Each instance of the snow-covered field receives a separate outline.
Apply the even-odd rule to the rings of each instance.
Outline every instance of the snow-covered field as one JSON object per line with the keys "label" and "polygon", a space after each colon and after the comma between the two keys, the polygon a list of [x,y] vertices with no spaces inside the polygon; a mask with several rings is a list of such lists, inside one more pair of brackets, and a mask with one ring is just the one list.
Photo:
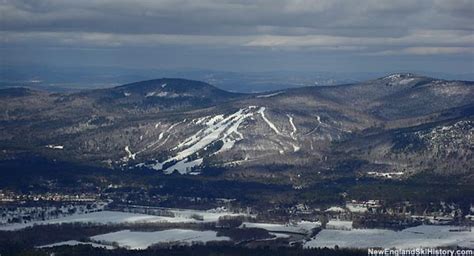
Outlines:
{"label": "snow-covered field", "polygon": [[[67,223],[86,223],[109,224],[132,223],[158,223],[162,222],[175,223],[206,222],[216,222],[220,216],[233,216],[244,215],[222,211],[215,211],[211,210],[207,211],[176,209],[166,209],[174,214],[174,217],[170,217],[133,213],[113,211],[103,211],[84,214],[77,214],[60,218],[41,221],[34,221],[26,223],[22,223],[0,226],[0,230],[17,230],[36,225],[56,224]],[[194,215],[199,215],[203,220],[197,220],[191,217]]]}
{"label": "snow-covered field", "polygon": [[325,210],[325,212],[344,212],[347,210],[343,208],[338,206],[332,206]]}
{"label": "snow-covered field", "polygon": [[273,232],[284,232],[303,233],[307,234],[310,233],[313,228],[320,227],[322,223],[318,222],[317,222],[302,221],[294,224],[287,223],[289,224],[284,224],[262,223],[256,223],[246,222],[242,223],[241,227],[250,228],[260,228]]}
{"label": "snow-covered field", "polygon": [[331,220],[330,220],[326,225],[326,228],[329,229],[347,230],[351,230],[353,225],[352,221]]}
{"label": "snow-covered field", "polygon": [[205,243],[211,241],[229,241],[230,237],[221,236],[217,237],[217,232],[213,231],[200,231],[181,229],[171,229],[155,232],[134,232],[129,230],[125,230],[91,237],[92,240],[101,243],[117,243],[120,247],[124,247],[130,249],[145,249],[154,244],[159,243],[172,243],[176,242],[184,244],[191,244],[194,242],[201,242]]}
{"label": "snow-covered field", "polygon": [[451,226],[420,225],[416,227],[408,228],[401,231],[397,231],[378,229],[363,229],[341,230],[330,230],[326,229],[321,231],[316,237],[304,244],[304,248],[324,247],[333,248],[336,244],[341,248],[371,248],[375,247],[404,249],[421,248],[432,248],[446,246],[458,246],[470,248],[474,248],[474,231],[466,231],[450,232],[450,230],[457,230],[461,227]]}
{"label": "snow-covered field", "polygon": [[[192,218],[193,215],[197,215],[202,216],[203,220],[201,221],[206,222],[213,222],[217,221],[220,217],[225,216],[239,216],[246,215],[248,214],[240,213],[233,213],[226,210],[220,208],[212,209],[204,211],[204,210],[182,209],[178,209],[168,208],[167,210],[173,213],[175,217],[173,218],[176,219],[187,220],[191,220],[195,222],[199,222]],[[182,222],[180,221],[174,221],[177,222]]]}

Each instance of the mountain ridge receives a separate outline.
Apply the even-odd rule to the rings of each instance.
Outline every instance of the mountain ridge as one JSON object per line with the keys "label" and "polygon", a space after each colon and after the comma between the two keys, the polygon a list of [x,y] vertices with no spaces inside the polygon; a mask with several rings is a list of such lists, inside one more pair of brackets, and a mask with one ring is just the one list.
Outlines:
{"label": "mountain ridge", "polygon": [[[367,175],[377,165],[376,172],[400,173],[403,178],[429,169],[438,174],[464,173],[472,171],[465,167],[472,162],[472,152],[466,151],[472,143],[470,139],[474,92],[472,83],[440,80],[408,74],[393,74],[389,76],[356,84],[319,87],[308,87],[253,94],[241,94],[226,92],[206,83],[183,79],[157,79],[128,84],[108,89],[101,89],[69,94],[44,94],[20,96],[15,102],[0,98],[2,104],[1,135],[0,146],[3,150],[1,157],[14,155],[18,148],[12,147],[15,143],[24,150],[63,160],[83,162],[115,169],[148,169],[165,173],[198,174],[206,175],[207,168],[220,168],[222,178],[237,179],[244,177],[251,179],[285,179],[293,185],[308,182],[293,176],[314,177],[315,173],[327,173],[330,169],[335,176],[341,162],[361,162],[352,168],[351,175]],[[427,154],[436,155],[441,145],[426,147],[415,147],[416,151],[404,152],[403,146],[408,147],[430,132],[423,124],[433,124],[437,127],[456,125],[449,134],[432,130],[442,136],[455,136],[466,139],[466,143],[449,146],[456,159],[464,159],[457,164],[454,160],[443,163],[427,160],[416,162]],[[372,148],[364,147],[364,139],[368,131],[374,134]],[[276,174],[265,170],[262,166],[280,166],[281,170]],[[417,131],[404,133],[403,129],[411,127]],[[460,120],[460,125],[452,124],[449,120]],[[351,145],[346,151],[338,145]]]}

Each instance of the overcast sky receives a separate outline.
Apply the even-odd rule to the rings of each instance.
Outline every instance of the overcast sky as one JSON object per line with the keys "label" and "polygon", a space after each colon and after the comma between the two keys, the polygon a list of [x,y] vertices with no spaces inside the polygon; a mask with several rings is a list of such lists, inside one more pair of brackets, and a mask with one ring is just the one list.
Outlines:
{"label": "overcast sky", "polygon": [[152,68],[194,68],[245,71],[290,70],[321,71],[354,71],[385,72],[410,70],[455,73],[474,72],[474,0],[466,0],[299,0],[118,0],[0,0],[0,55],[2,64],[39,64],[77,66],[82,65]]}

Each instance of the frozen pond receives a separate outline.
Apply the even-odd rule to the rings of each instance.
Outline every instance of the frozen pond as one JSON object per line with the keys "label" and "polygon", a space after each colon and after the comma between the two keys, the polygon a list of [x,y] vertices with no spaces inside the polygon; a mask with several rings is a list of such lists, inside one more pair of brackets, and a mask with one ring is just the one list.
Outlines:
{"label": "frozen pond", "polygon": [[161,243],[173,243],[175,242],[189,245],[196,242],[200,242],[205,243],[211,241],[229,241],[230,237],[221,236],[217,237],[217,232],[213,231],[199,231],[183,229],[170,229],[166,230],[153,232],[138,232],[127,230],[120,231],[91,237],[91,240],[101,243],[116,243],[121,247],[132,249],[145,249],[154,244]]}

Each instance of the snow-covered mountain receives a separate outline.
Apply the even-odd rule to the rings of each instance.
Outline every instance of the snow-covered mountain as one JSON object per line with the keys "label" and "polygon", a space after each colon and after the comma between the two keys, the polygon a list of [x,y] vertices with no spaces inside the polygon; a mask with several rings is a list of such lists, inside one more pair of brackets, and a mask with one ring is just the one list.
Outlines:
{"label": "snow-covered mountain", "polygon": [[[32,152],[53,159],[78,162],[118,169],[148,169],[168,174],[175,173],[197,175],[217,174],[229,178],[278,179],[284,177],[294,183],[304,183],[304,176],[340,171],[347,162],[351,171],[363,175],[376,172],[402,173],[405,177],[428,169],[440,173],[472,173],[472,131],[474,87],[472,82],[439,80],[410,74],[395,74],[358,84],[290,89],[258,94],[239,94],[223,91],[203,82],[179,79],[159,79],[129,84],[109,89],[93,90],[70,94],[53,94],[23,89],[0,90],[0,125],[2,158],[11,158],[22,152]],[[454,136],[462,145],[448,143],[441,137]],[[441,153],[443,158],[457,159],[450,161],[440,161]],[[414,138],[425,141],[418,145]]]}

